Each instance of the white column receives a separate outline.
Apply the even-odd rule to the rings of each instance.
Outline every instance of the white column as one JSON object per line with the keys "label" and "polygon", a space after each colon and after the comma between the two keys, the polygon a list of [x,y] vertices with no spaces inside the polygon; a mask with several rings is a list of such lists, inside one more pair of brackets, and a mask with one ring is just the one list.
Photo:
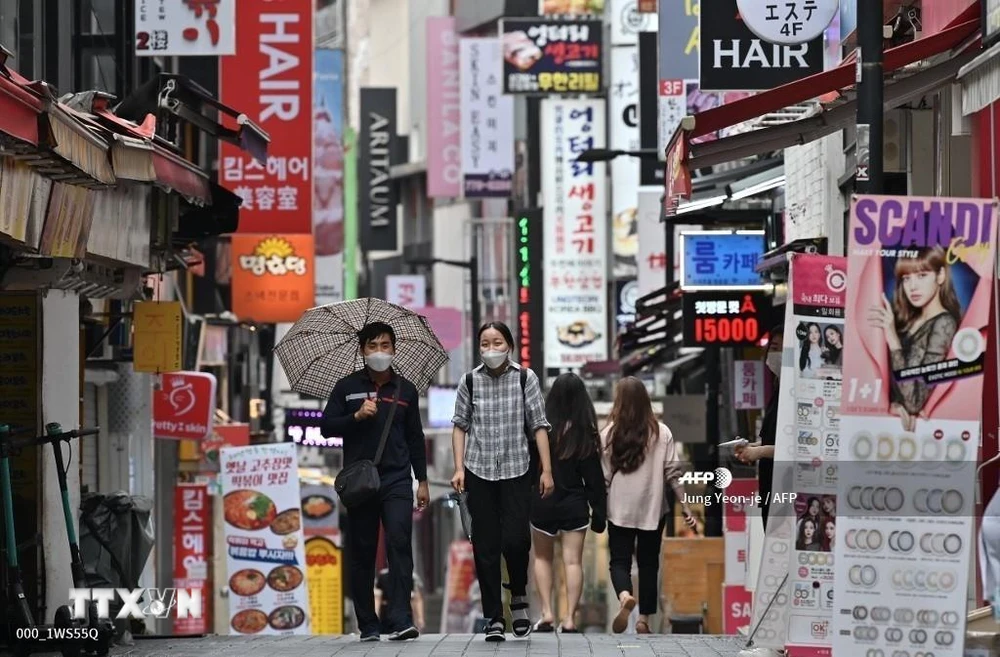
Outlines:
{"label": "white column", "polygon": [[[79,296],[74,292],[51,290],[42,299],[43,350],[42,355],[42,415],[44,424],[57,422],[66,430],[78,428],[80,401],[80,347]],[[42,463],[42,519],[43,545],[46,574],[46,623],[52,623],[56,607],[68,603],[69,589],[73,587],[70,553],[53,451],[49,445],[38,455]],[[77,533],[80,500],[79,461],[79,441],[72,441],[70,449],[63,446],[64,461],[69,467],[67,478],[72,515]]]}

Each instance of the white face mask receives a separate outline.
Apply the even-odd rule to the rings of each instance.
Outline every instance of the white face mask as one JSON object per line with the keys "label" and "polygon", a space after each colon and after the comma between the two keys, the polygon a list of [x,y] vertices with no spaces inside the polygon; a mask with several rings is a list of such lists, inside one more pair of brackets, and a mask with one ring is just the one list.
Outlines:
{"label": "white face mask", "polygon": [[780,375],[782,363],[782,356],[780,351],[771,351],[766,358],[766,367],[776,376]]}
{"label": "white face mask", "polygon": [[488,351],[484,352],[481,352],[481,357],[484,364],[491,369],[496,369],[503,365],[508,360],[508,352],[504,351]]}
{"label": "white face mask", "polygon": [[391,367],[393,358],[391,354],[384,352],[375,352],[366,356],[365,359],[366,364],[372,371],[381,373],[386,371]]}

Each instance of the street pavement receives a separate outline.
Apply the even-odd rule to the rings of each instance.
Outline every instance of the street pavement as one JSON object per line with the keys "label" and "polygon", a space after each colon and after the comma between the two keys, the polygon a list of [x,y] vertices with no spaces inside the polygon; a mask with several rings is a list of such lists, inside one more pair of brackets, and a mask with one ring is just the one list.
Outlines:
{"label": "street pavement", "polygon": [[527,639],[513,639],[510,635],[504,643],[486,643],[482,635],[456,635],[425,635],[411,642],[395,643],[384,640],[378,643],[360,643],[356,636],[325,636],[243,637],[213,636],[204,638],[140,640],[130,647],[114,647],[111,654],[116,657],[477,657],[500,655],[508,657],[736,657],[746,640],[736,636],[680,635],[536,634]]}

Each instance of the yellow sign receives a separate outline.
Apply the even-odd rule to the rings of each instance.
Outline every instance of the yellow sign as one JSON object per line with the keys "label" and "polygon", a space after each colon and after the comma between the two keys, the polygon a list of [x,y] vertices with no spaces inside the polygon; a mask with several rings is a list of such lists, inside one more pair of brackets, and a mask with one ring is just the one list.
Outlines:
{"label": "yellow sign", "polygon": [[312,616],[311,626],[313,634],[328,635],[338,635],[343,633],[343,620],[342,551],[326,538],[314,537],[307,540],[305,544],[307,578]]}
{"label": "yellow sign", "polygon": [[182,359],[183,332],[182,309],[180,302],[136,302],[133,309],[134,336],[133,341],[133,364],[135,372],[163,373],[183,370]]}

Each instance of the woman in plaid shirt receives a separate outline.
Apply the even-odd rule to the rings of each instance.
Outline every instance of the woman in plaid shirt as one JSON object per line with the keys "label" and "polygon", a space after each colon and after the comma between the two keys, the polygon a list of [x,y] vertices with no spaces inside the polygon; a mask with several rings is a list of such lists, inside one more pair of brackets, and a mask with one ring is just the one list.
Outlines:
{"label": "woman in plaid shirt", "polygon": [[528,613],[527,586],[530,547],[529,515],[534,487],[534,476],[529,439],[534,436],[541,471],[538,479],[539,495],[547,498],[554,489],[549,450],[548,432],[550,427],[545,417],[544,402],[537,375],[509,360],[515,344],[510,329],[501,322],[490,322],[479,328],[478,337],[483,364],[465,376],[458,387],[453,432],[455,473],[451,483],[457,492],[466,494],[472,522],[472,540],[484,615],[487,620],[486,641],[504,641],[506,628],[501,596],[501,555],[506,559],[511,597],[512,630],[517,637],[527,636],[532,628]]}

